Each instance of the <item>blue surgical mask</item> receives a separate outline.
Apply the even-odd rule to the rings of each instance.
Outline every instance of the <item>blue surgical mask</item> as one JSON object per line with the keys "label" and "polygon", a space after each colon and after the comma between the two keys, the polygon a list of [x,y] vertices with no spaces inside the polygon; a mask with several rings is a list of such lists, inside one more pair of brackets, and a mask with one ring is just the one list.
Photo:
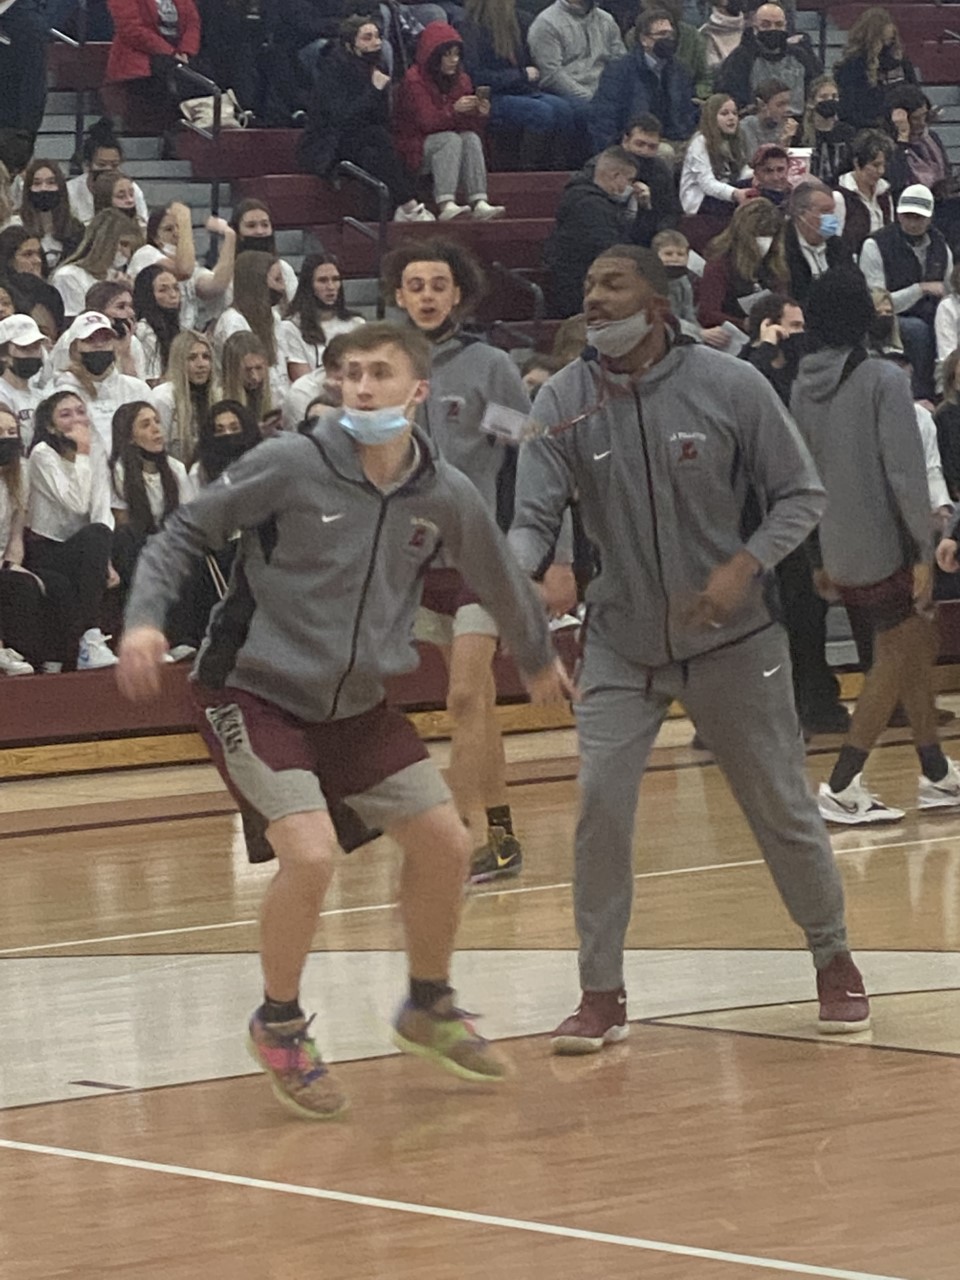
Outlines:
{"label": "blue surgical mask", "polygon": [[819,225],[820,233],[824,238],[831,238],[840,235],[841,231],[839,216],[835,213],[822,213],[820,217]]}
{"label": "blue surgical mask", "polygon": [[360,443],[367,445],[380,445],[388,442],[408,428],[407,405],[399,405],[370,410],[344,408],[338,420],[339,425],[352,437]]}

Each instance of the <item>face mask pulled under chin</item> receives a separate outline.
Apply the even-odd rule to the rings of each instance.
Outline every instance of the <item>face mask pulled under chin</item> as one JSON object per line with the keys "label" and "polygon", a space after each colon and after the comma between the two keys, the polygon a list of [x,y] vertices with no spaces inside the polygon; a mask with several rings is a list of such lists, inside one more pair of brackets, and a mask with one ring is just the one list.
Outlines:
{"label": "face mask pulled under chin", "polygon": [[756,236],[756,241],[757,247],[762,257],[766,257],[772,247],[773,241],[773,236]]}
{"label": "face mask pulled under chin", "polygon": [[403,432],[408,426],[407,405],[399,405],[370,410],[344,408],[337,422],[344,431],[359,443],[367,445],[380,445],[388,442]]}
{"label": "face mask pulled under chin", "polygon": [[617,359],[626,355],[640,344],[649,334],[653,327],[645,311],[640,311],[624,319],[587,326],[586,335],[587,344],[595,348],[601,356]]}

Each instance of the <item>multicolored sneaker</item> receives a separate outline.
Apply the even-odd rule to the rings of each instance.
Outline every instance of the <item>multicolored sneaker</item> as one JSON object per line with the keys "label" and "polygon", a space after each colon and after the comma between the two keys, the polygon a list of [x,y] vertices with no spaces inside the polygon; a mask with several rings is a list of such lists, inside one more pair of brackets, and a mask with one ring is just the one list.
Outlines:
{"label": "multicolored sneaker", "polygon": [[476,850],[472,856],[469,881],[474,884],[486,883],[498,878],[514,877],[520,874],[523,860],[522,847],[518,839],[513,834],[509,834],[501,827],[493,826],[488,829],[488,841],[484,846]]}
{"label": "multicolored sneaker", "polygon": [[394,1020],[393,1043],[403,1051],[424,1058],[468,1081],[496,1083],[505,1079],[508,1073],[507,1065],[495,1052],[488,1041],[477,1033],[470,1019],[475,1016],[456,1008],[451,995],[445,995],[429,1010],[419,1009],[408,999],[400,1008]]}
{"label": "multicolored sneaker", "polygon": [[559,1025],[551,1037],[551,1049],[556,1054],[587,1054],[599,1052],[605,1045],[622,1041],[628,1037],[629,1029],[626,1014],[627,1003],[625,990],[621,988],[612,991],[594,992],[583,991],[579,1008]]}
{"label": "multicolored sneaker", "polygon": [[270,1077],[274,1095],[283,1106],[302,1118],[313,1120],[330,1119],[345,1111],[348,1101],[329,1072],[309,1031],[313,1019],[302,1018],[283,1023],[266,1024],[256,1012],[249,1023],[248,1049],[252,1058]]}
{"label": "multicolored sneaker", "polygon": [[821,1034],[847,1034],[860,1032],[870,1029],[870,1006],[861,974],[848,951],[835,955],[827,967],[817,972],[817,990],[820,1003],[818,1029]]}

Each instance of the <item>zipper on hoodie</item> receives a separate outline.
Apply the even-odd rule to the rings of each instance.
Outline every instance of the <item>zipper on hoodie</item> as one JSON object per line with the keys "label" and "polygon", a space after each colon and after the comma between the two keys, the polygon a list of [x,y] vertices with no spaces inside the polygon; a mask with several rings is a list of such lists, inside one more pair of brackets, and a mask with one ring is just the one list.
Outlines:
{"label": "zipper on hoodie", "polygon": [[658,577],[663,595],[665,607],[664,614],[664,640],[668,660],[672,662],[673,658],[670,636],[670,624],[669,620],[670,602],[665,580],[661,553],[658,518],[648,442],[639,395],[634,387],[633,393],[637,410],[641,444],[645,461],[647,492],[650,504],[654,552],[656,560]]}
{"label": "zipper on hoodie", "polygon": [[360,626],[367,595],[375,568],[380,539],[385,521],[390,495],[380,497],[380,510],[376,525],[367,568],[364,578],[354,620],[349,659],[335,690],[328,719],[334,719],[338,707],[339,699],[344,685],[356,663]]}

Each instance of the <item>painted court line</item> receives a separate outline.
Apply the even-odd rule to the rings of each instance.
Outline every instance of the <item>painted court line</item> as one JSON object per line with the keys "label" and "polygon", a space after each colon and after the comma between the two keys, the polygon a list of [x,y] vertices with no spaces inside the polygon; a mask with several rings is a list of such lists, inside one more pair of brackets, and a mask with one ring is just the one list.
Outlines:
{"label": "painted court line", "polygon": [[[217,931],[256,925],[258,920],[252,918],[232,921],[62,941],[0,949],[0,959],[59,949]],[[634,881],[657,878],[666,878],[765,865],[762,858],[636,873]],[[572,882],[558,882],[549,884],[513,887],[475,892],[469,896],[471,900],[489,897],[538,893],[570,889]],[[884,852],[940,843],[947,838],[943,836],[905,842],[860,846],[835,851],[838,858],[865,852]],[[318,919],[394,910],[399,904],[392,902],[328,910],[320,913]]]}
{"label": "painted court line", "polygon": [[616,1246],[796,1275],[820,1277],[824,1280],[906,1280],[903,1278],[733,1253],[557,1225],[386,1199],[199,1169],[5,1139],[0,1138],[0,1147],[27,1153],[56,1157],[257,1190],[262,1190],[362,1207],[410,1214]]}

